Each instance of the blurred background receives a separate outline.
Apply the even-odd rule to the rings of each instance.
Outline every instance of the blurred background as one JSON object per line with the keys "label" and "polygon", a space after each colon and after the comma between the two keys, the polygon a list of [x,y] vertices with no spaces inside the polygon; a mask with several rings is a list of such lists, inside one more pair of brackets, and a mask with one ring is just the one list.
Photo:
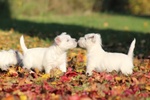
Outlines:
{"label": "blurred background", "polygon": [[108,51],[111,51],[127,53],[129,48],[130,44],[135,37],[137,40],[135,51],[135,55],[141,57],[148,57],[150,53],[150,0],[0,0],[0,39],[1,49],[15,48],[20,49],[19,44],[19,38],[22,34],[26,35],[26,40],[28,47],[47,46],[52,42],[54,37],[62,32],[66,31],[69,34],[77,39],[85,34],[93,32],[94,33],[100,33],[102,38],[103,44],[103,48]]}

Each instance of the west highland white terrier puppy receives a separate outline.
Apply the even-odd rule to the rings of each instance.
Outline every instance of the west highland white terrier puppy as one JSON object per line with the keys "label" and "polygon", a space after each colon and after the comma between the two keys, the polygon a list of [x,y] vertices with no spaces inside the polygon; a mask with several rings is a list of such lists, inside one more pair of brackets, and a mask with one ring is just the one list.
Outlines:
{"label": "west highland white terrier puppy", "polygon": [[0,66],[1,70],[3,70],[7,71],[10,66],[15,65],[21,65],[22,61],[22,54],[19,52],[15,50],[11,50],[5,51],[7,50],[2,50],[0,53]]}
{"label": "west highland white terrier puppy", "polygon": [[102,42],[100,34],[91,33],[84,36],[85,37],[80,37],[79,41],[78,42],[79,46],[83,48],[87,49],[87,64],[86,73],[89,73],[87,74],[92,75],[92,71],[94,70],[100,72],[105,71],[110,72],[114,70],[119,71],[126,75],[131,74],[132,74],[133,70],[132,70],[134,66],[133,63],[133,53],[135,46],[135,44],[136,40],[134,39],[131,44],[127,55],[122,53],[113,53],[107,52],[102,49]]}
{"label": "west highland white terrier puppy", "polygon": [[67,60],[66,55],[68,49],[71,49],[76,47],[77,45],[77,43],[75,39],[70,37],[71,36],[65,33],[67,32],[63,32],[62,34],[57,36],[54,40],[54,44],[51,46],[47,48],[37,48],[27,49],[27,47],[25,45],[23,35],[20,39],[21,48],[22,48],[24,54],[23,61],[24,67],[28,69],[33,68],[38,68],[40,71],[44,69],[46,73],[50,73],[50,70],[53,68],[57,67],[64,72],[66,72],[66,65],[67,61],[65,60]]}

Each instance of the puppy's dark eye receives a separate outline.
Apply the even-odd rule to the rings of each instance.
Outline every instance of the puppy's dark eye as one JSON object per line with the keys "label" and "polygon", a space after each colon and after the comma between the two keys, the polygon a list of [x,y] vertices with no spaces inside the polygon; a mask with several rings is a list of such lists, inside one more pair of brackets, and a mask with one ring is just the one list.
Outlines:
{"label": "puppy's dark eye", "polygon": [[86,38],[85,39],[86,41]]}
{"label": "puppy's dark eye", "polygon": [[69,42],[69,39],[66,41]]}

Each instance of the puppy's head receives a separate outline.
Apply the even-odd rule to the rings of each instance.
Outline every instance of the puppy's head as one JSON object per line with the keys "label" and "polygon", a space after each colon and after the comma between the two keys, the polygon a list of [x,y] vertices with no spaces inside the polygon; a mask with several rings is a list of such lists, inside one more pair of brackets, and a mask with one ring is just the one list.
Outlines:
{"label": "puppy's head", "polygon": [[77,45],[76,39],[70,37],[72,36],[69,35],[65,33],[67,32],[63,32],[62,34],[57,36],[54,40],[56,45],[58,45],[61,49],[66,50],[71,49],[76,47]]}
{"label": "puppy's head", "polygon": [[79,38],[78,43],[80,47],[88,49],[89,48],[96,45],[100,45],[101,47],[102,41],[101,43],[101,38],[100,34],[92,33],[88,33],[90,34],[86,34],[84,37],[80,37],[80,40]]}

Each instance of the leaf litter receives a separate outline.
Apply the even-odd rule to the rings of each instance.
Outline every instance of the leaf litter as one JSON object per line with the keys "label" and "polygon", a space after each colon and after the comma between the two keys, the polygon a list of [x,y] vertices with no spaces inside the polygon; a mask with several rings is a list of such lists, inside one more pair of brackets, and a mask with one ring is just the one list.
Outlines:
{"label": "leaf litter", "polygon": [[[49,74],[45,74],[36,69],[35,68],[33,73],[30,73],[30,71],[19,66],[14,66],[10,67],[8,71],[1,71],[0,74],[0,96],[1,100],[110,100],[114,99],[121,100],[126,100],[131,99],[140,100],[145,99],[149,100],[150,98],[150,59],[141,59],[135,58],[134,61],[134,65],[135,65],[133,74],[128,76],[123,75],[122,72],[118,73],[114,71],[110,73],[104,72],[97,72],[93,71],[93,75],[89,76],[85,75],[86,61],[86,51],[78,48],[77,49],[71,50],[68,53],[68,66],[67,64],[68,69],[66,73],[62,73],[58,68],[52,69]],[[1,48],[4,49],[9,49],[7,48],[12,46],[8,43],[7,46],[2,46],[6,43],[2,42]],[[17,44],[13,47],[20,50],[20,46],[18,46],[18,41],[17,41],[12,42]],[[3,35],[8,35],[4,33],[2,35],[2,40],[6,40]],[[31,47],[35,46],[40,43],[39,42],[36,44],[30,44]],[[18,34],[17,36],[13,36],[16,38],[15,40],[20,37]],[[10,41],[11,43],[11,38],[7,38],[8,42]],[[35,41],[41,41],[39,40],[35,38]],[[43,46],[48,46],[48,43]],[[42,46],[45,43],[41,43]],[[8,34],[12,34],[11,32]]]}
{"label": "leaf litter", "polygon": [[[66,73],[62,73],[58,68],[51,70],[51,74],[45,74],[42,72],[38,72],[30,73],[30,71],[26,69],[24,69],[19,66],[15,67],[11,67],[7,72],[1,72],[0,75],[0,98],[2,98],[2,100],[8,100],[12,99],[12,100],[17,98],[23,100],[45,99],[58,100],[60,99],[65,100],[94,100],[103,99],[105,100],[116,99],[120,100],[124,98],[125,99],[136,99],[149,98],[150,94],[150,76],[149,61],[147,60],[138,60],[139,65],[134,67],[134,72],[132,75],[128,76],[123,75],[122,73],[118,73],[114,71],[110,73],[104,72],[97,72],[93,71],[93,75],[92,76],[88,76],[84,73],[82,72],[78,72],[74,69],[72,67],[68,67],[68,71]],[[137,59],[134,60],[137,61]]]}

